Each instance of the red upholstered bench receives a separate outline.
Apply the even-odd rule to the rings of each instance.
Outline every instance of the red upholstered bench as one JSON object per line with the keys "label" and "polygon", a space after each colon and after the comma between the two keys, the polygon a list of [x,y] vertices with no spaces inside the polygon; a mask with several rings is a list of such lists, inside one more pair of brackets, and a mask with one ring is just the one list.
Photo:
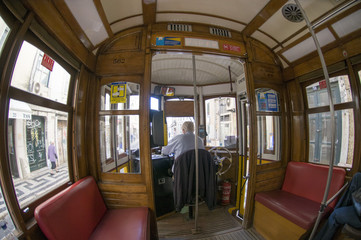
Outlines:
{"label": "red upholstered bench", "polygon": [[[327,166],[298,162],[289,162],[287,168],[283,185],[281,190],[257,193],[255,196],[256,203],[255,223],[255,228],[268,239],[275,239],[281,237],[286,237],[283,235],[288,234],[286,239],[297,239],[308,230],[312,228],[316,220],[325,189],[329,167]],[[333,168],[333,175],[328,199],[334,195],[344,184],[345,172],[344,168]],[[265,219],[261,220],[256,218],[264,214],[264,212],[268,212],[272,217],[268,222],[269,227],[274,229],[270,230],[267,226],[263,226],[260,221],[265,221]],[[286,223],[287,227],[282,229],[277,230],[271,223],[279,220],[279,224]],[[325,210],[324,215],[328,215],[333,209],[336,203],[336,198]],[[288,229],[293,232],[287,234]],[[282,219],[277,219],[279,215]]]}
{"label": "red upholstered bench", "polygon": [[107,209],[100,193],[97,185],[93,177],[89,176],[80,180],[61,192],[46,201],[37,207],[34,214],[39,226],[45,235],[50,240],[78,240],[99,239],[104,240],[127,239],[127,240],[150,239],[150,222],[149,209],[144,207],[117,209]]}

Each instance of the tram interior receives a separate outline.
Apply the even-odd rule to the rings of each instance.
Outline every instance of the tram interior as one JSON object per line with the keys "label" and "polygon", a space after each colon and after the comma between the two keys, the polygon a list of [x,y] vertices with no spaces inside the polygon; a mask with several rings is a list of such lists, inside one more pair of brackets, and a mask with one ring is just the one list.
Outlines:
{"label": "tram interior", "polygon": [[[310,208],[299,209],[296,204],[285,210],[283,215],[259,200],[266,193],[282,193],[290,186],[302,204],[310,200],[320,206],[329,168],[341,179],[330,187],[332,195],[351,179],[361,168],[361,110],[361,0],[197,0],[92,0],[59,0],[43,1],[21,0],[0,0],[0,114],[3,118],[0,122],[0,239],[6,236],[32,240],[49,238],[35,220],[36,209],[76,182],[88,176],[94,178],[107,209],[118,209],[147,207],[149,239],[248,239],[258,240],[291,239],[311,239],[327,221],[327,216],[317,222],[317,209],[306,217],[302,217]],[[175,212],[173,189],[174,183],[173,171],[174,155],[162,155],[162,149],[176,136],[182,133],[182,124],[185,120],[195,123],[195,135],[201,137],[217,168],[215,193],[217,206],[210,211],[205,203]],[[341,226],[335,234],[335,240],[354,239]],[[289,194],[285,201],[274,201],[274,205],[289,207]],[[49,156],[54,146],[56,156]],[[299,170],[292,173],[292,166]]]}

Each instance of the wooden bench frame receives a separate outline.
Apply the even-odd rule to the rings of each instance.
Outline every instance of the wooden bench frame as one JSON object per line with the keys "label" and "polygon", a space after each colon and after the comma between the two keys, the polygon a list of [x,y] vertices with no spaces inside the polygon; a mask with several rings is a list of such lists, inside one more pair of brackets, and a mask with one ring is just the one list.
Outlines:
{"label": "wooden bench frame", "polygon": [[[287,168],[283,185],[281,190],[277,190],[266,192],[256,193],[255,200],[255,211],[253,225],[256,230],[267,240],[287,239],[288,240],[299,239],[308,234],[312,228],[318,213],[319,207],[322,200],[323,194],[325,188],[328,171],[328,166],[299,162],[289,162]],[[345,169],[335,167],[333,171],[333,176],[329,194],[329,198],[335,194],[343,186],[345,174]],[[332,212],[338,198],[325,209],[325,216]],[[302,218],[297,217],[302,215],[303,211],[307,212],[307,222],[302,222]],[[304,206],[304,209],[297,209],[299,200],[299,206]],[[293,211],[288,212],[284,209],[290,209],[290,204]],[[286,217],[287,214],[296,216],[296,217]],[[287,199],[292,200],[292,204]]]}

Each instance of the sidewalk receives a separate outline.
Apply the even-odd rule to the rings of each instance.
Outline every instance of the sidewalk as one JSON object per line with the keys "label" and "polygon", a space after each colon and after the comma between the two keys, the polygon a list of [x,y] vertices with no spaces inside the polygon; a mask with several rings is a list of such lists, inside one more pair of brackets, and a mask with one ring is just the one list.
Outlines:
{"label": "sidewalk", "polygon": [[[50,174],[50,170],[46,167],[37,171],[33,173],[32,172],[32,176],[26,179],[13,179],[16,192],[20,207],[22,208],[35,199],[39,198],[41,196],[46,193],[51,189],[53,189],[65,183],[69,180],[68,169],[68,165],[63,165],[58,168],[59,172],[53,175]],[[4,218],[4,216],[8,214],[6,208],[2,193],[0,195],[0,219]]]}

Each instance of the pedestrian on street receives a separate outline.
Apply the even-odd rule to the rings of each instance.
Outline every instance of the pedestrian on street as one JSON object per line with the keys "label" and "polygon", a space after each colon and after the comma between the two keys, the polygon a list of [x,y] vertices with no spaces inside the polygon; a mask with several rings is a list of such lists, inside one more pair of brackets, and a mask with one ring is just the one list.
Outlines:
{"label": "pedestrian on street", "polygon": [[50,160],[51,164],[51,170],[50,174],[53,175],[57,172],[59,171],[57,170],[56,169],[56,162],[58,158],[57,156],[56,149],[54,145],[54,141],[51,141],[51,142],[48,148],[48,159]]}

